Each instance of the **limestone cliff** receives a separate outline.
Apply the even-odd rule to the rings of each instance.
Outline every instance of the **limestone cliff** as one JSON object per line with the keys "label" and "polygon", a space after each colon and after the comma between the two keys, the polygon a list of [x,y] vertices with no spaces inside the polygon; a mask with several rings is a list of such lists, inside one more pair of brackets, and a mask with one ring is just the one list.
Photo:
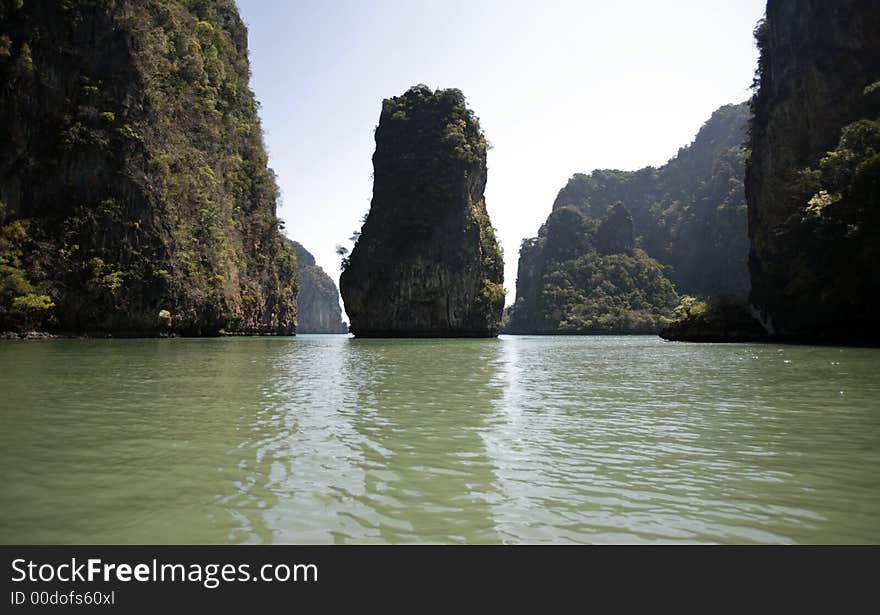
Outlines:
{"label": "limestone cliff", "polygon": [[375,139],[373,196],[370,211],[341,276],[340,289],[351,324],[351,331],[358,336],[408,336],[417,337],[494,336],[498,332],[504,299],[502,257],[486,210],[485,197],[487,144],[476,117],[466,106],[462,92],[452,89],[433,91],[425,86],[415,86],[401,96],[384,100]]}
{"label": "limestone cliff", "polygon": [[765,19],[756,30],[760,53],[750,151],[746,180],[751,244],[750,265],[752,281],[751,303],[761,312],[774,337],[836,341],[877,341],[876,307],[880,292],[880,154],[880,4],[872,0],[800,0],[796,2],[769,0]]}
{"label": "limestone cliff", "polygon": [[221,331],[247,333],[293,333],[296,321],[295,255],[282,243],[276,211],[277,190],[264,148],[254,97],[248,85],[247,31],[232,0],[3,0],[0,4],[0,300],[0,328],[45,328],[68,332],[149,335],[171,332],[207,336]]}
{"label": "limestone cliff", "polygon": [[313,255],[297,242],[291,242],[296,255],[298,272],[300,277],[299,292],[297,296],[298,318],[297,333],[342,334],[349,332],[347,324],[342,321],[339,294],[335,284],[323,269],[317,266]]}

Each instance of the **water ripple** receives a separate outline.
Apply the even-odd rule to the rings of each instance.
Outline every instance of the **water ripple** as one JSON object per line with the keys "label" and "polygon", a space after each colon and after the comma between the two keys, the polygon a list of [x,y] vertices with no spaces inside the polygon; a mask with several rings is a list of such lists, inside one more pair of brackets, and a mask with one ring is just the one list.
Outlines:
{"label": "water ripple", "polygon": [[880,411],[878,407],[880,350],[835,348],[670,344],[651,337],[595,338],[503,337],[497,340],[357,340],[342,336],[303,336],[292,339],[66,341],[0,345],[0,390],[4,391],[0,428],[4,490],[0,496],[1,542],[560,543],[719,542],[723,543],[880,542]]}

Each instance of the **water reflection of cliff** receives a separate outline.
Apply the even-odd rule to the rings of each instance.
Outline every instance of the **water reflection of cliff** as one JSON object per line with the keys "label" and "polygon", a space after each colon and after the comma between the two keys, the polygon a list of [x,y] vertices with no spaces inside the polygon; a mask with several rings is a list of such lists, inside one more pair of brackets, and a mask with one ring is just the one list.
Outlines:
{"label": "water reflection of cliff", "polygon": [[493,498],[493,471],[481,437],[500,391],[490,386],[501,344],[495,339],[446,341],[424,340],[351,340],[346,353],[346,369],[357,392],[357,410],[353,418],[354,427],[362,437],[364,491],[356,500],[369,512],[356,520],[365,531],[363,539],[386,542],[497,542],[490,507]]}

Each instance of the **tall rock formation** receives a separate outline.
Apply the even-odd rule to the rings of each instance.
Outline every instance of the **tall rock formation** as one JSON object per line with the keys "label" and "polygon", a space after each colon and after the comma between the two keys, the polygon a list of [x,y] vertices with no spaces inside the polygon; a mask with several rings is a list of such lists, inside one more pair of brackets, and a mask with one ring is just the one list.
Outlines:
{"label": "tall rock formation", "polygon": [[232,0],[26,0],[0,1],[0,303],[0,329],[46,328],[75,332],[151,335],[167,332],[198,335],[226,332],[288,334],[294,332],[296,320],[295,255],[282,241],[276,211],[277,187],[268,166],[254,97],[248,85],[247,31]]}
{"label": "tall rock formation", "polygon": [[313,255],[295,240],[292,245],[296,255],[299,278],[299,292],[297,296],[298,316],[297,333],[343,334],[348,332],[348,325],[343,321],[339,301],[339,293],[335,284],[328,274],[317,265]]}
{"label": "tall rock formation", "polygon": [[746,181],[751,244],[750,265],[752,281],[751,303],[761,312],[771,333],[778,338],[791,338],[877,342],[876,306],[880,295],[880,92],[880,6],[875,0],[801,0],[797,2],[769,0],[766,17],[756,30],[760,53],[756,95],[752,101],[754,116]]}
{"label": "tall rock formation", "polygon": [[354,335],[366,337],[481,337],[497,335],[504,301],[502,256],[487,214],[484,197],[487,144],[476,117],[466,106],[463,94],[457,89],[433,90],[420,84],[398,97],[385,99],[375,137],[373,198],[370,211],[340,279],[340,289]]}

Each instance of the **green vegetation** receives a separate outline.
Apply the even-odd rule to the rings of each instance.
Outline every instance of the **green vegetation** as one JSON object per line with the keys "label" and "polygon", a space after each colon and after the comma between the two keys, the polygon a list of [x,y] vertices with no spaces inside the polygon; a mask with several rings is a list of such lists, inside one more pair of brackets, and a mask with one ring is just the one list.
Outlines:
{"label": "green vegetation", "polygon": [[52,310],[55,306],[50,296],[40,293],[41,287],[32,281],[35,276],[34,272],[27,269],[30,257],[35,248],[34,244],[28,233],[29,222],[24,220],[15,220],[7,223],[5,219],[5,206],[0,202],[0,328],[27,331],[41,328],[51,322]]}
{"label": "green vegetation", "polygon": [[[43,9],[36,3],[3,3],[0,24],[0,111],[7,120],[0,129],[0,191],[7,203],[5,224],[26,223],[28,241],[6,242],[18,255],[0,254],[6,267],[18,268],[29,285],[50,298],[41,320],[36,301],[28,305],[29,318],[40,326],[68,331],[114,331],[137,334],[155,334],[160,310],[172,313],[174,332],[206,335],[220,331],[291,333],[296,319],[295,255],[282,239],[276,214],[277,186],[267,163],[255,99],[248,85],[247,32],[232,1],[154,0],[127,3],[87,0],[66,0]],[[0,328],[18,328],[7,295],[27,296],[23,289],[4,291]]]}
{"label": "green vegetation", "polygon": [[393,134],[405,133],[412,130],[414,125],[421,138],[433,138],[442,146],[448,160],[454,160],[469,164],[479,164],[484,161],[488,144],[474,112],[466,106],[465,97],[460,90],[452,88],[435,91],[422,83],[409,89],[405,95],[383,100],[382,116],[389,118],[384,128]]}
{"label": "green vegetation", "polygon": [[678,155],[661,168],[648,167],[634,172],[597,170],[588,175],[576,174],[560,192],[554,204],[554,209],[572,205],[593,218],[600,218],[619,200],[632,215],[635,245],[671,269],[670,277],[681,292],[707,297],[745,296],[749,286],[747,265],[748,245],[746,205],[743,181],[744,177],[745,153],[742,148],[748,119],[748,105],[740,104],[720,107],[703,126],[692,144],[679,150]]}
{"label": "green vegetation", "polygon": [[679,305],[674,310],[676,316],[682,319],[694,318],[705,314],[710,309],[708,304],[694,297],[687,295],[681,297]]}
{"label": "green vegetation", "polygon": [[510,311],[508,330],[518,332],[563,333],[656,332],[671,320],[678,301],[676,290],[705,298],[744,297],[748,289],[748,251],[747,218],[743,183],[745,154],[742,147],[749,108],[743,104],[722,107],[705,123],[692,143],[661,168],[648,167],[637,171],[596,170],[589,174],[575,174],[557,196],[552,212],[536,238],[525,240],[521,246],[516,302]]}
{"label": "green vegetation", "polygon": [[848,306],[875,301],[880,295],[880,281],[875,271],[880,258],[880,212],[877,205],[880,194],[880,113],[870,118],[862,118],[843,127],[837,146],[822,157],[817,165],[801,170],[798,180],[800,193],[813,195],[802,200],[800,225],[791,227],[787,236],[805,248],[795,257],[794,266],[798,272],[786,286],[786,291],[809,300],[809,311],[826,320],[843,305]]}
{"label": "green vegetation", "polygon": [[373,201],[362,228],[351,237],[354,243],[350,256],[343,245],[336,248],[343,258],[340,288],[355,335],[371,336],[490,336],[498,333],[504,303],[503,258],[486,210],[485,197],[487,140],[473,111],[469,109],[460,89],[435,90],[418,84],[399,96],[384,100],[375,138]]}
{"label": "green vegetation", "polygon": [[677,296],[671,283],[664,277],[662,267],[642,251],[637,249],[631,254],[598,255],[592,252],[564,264],[547,276],[542,292],[543,319],[547,322],[558,322],[558,331],[564,333],[643,333],[654,332],[668,322],[669,308],[675,304]]}
{"label": "green vegetation", "polygon": [[471,209],[471,221],[478,229],[480,241],[482,284],[476,299],[476,310],[486,322],[495,322],[503,310],[506,294],[502,281],[504,268],[503,253],[496,239],[496,232],[484,208],[475,207]]}
{"label": "green vegetation", "polygon": [[767,339],[767,332],[761,323],[757,320],[748,306],[741,302],[725,300],[721,300],[711,305],[699,301],[686,295],[675,311],[678,319],[667,326],[659,333],[665,339],[676,341],[711,342],[717,343],[762,341]]}
{"label": "green vegetation", "polygon": [[802,222],[813,227],[814,232],[854,238],[865,232],[864,223],[874,212],[877,203],[871,199],[877,195],[880,184],[880,117],[870,119],[864,118],[847,125],[841,130],[841,137],[836,148],[826,153],[817,166],[801,171],[801,180],[808,191],[814,192],[806,203]]}
{"label": "green vegetation", "polygon": [[521,252],[517,301],[510,311],[508,329],[513,332],[580,334],[643,333],[656,332],[669,322],[678,297],[662,266],[640,249],[633,247],[631,215],[619,202],[600,220],[591,218],[572,206],[561,207],[552,213],[537,239],[524,240]]}
{"label": "green vegetation", "polygon": [[832,3],[807,0],[796,5],[782,2],[768,2],[766,18],[755,31],[760,57],[751,104],[753,115],[746,181],[750,222],[751,301],[772,333],[776,338],[855,343],[877,343],[876,306],[880,298],[880,208],[880,73],[876,59],[880,53],[880,7],[874,3],[848,0]]}

